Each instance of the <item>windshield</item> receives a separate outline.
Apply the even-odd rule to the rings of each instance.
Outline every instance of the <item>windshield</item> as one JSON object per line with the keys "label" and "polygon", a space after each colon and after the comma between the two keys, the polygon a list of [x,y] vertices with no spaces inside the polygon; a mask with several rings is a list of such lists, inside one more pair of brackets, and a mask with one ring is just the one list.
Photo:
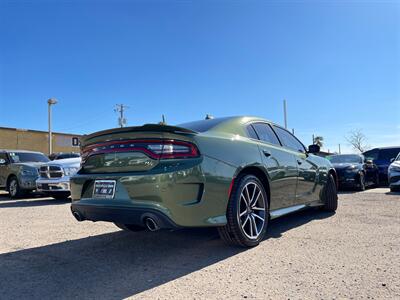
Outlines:
{"label": "windshield", "polygon": [[363,161],[361,156],[357,155],[335,155],[333,156],[329,156],[327,157],[330,162],[333,163],[362,163]]}
{"label": "windshield", "polygon": [[13,163],[36,162],[48,162],[49,160],[46,156],[40,153],[19,152],[18,152],[11,152],[9,154]]}

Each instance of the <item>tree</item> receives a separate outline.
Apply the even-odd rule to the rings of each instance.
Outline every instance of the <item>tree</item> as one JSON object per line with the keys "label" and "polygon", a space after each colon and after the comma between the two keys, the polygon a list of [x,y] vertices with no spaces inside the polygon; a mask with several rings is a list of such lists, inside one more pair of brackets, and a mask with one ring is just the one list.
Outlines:
{"label": "tree", "polygon": [[322,136],[315,136],[314,139],[313,143],[314,145],[318,145],[321,149],[322,148],[324,139]]}
{"label": "tree", "polygon": [[355,129],[357,130],[350,131],[349,135],[344,138],[352,145],[352,147],[356,150],[357,150],[362,153],[363,152],[365,152],[369,147],[367,144],[367,139],[366,137],[361,130],[362,129]]}

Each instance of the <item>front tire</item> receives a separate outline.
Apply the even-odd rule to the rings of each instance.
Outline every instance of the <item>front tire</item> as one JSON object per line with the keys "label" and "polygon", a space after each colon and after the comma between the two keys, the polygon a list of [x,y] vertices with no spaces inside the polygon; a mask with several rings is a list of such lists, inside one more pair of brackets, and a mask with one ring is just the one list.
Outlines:
{"label": "front tire", "polygon": [[327,182],[322,192],[322,199],[324,203],[324,205],[322,208],[323,210],[331,212],[335,212],[337,210],[338,202],[338,198],[336,184],[332,174],[330,174],[329,173]]}
{"label": "front tire", "polygon": [[10,198],[14,199],[17,198],[21,197],[23,193],[20,187],[17,177],[14,176],[10,178],[7,187],[7,191],[9,192]]}
{"label": "front tire", "polygon": [[268,198],[262,183],[258,178],[252,175],[245,175],[237,178],[230,197],[227,210],[227,225],[218,228],[219,235],[226,243],[244,247],[252,247],[256,246],[264,239],[268,225],[269,215]]}

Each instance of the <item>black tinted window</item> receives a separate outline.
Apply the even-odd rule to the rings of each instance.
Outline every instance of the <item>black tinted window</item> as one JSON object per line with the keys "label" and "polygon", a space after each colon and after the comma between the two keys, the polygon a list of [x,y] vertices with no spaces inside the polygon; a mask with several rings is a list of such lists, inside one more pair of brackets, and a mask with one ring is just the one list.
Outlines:
{"label": "black tinted window", "polygon": [[254,139],[258,139],[258,138],[257,134],[252,126],[253,125],[248,125],[246,128],[247,132],[249,137]]}
{"label": "black tinted window", "polygon": [[305,149],[301,142],[300,142],[290,133],[284,129],[276,126],[274,126],[274,129],[283,145],[293,150],[298,151],[305,152]]}
{"label": "black tinted window", "polygon": [[280,145],[279,141],[272,129],[268,124],[262,123],[255,123],[251,125],[254,127],[254,128],[260,140],[274,144],[279,145]]}
{"label": "black tinted window", "polygon": [[389,161],[394,158],[397,157],[398,153],[400,152],[400,148],[395,148],[391,149],[381,149],[379,152],[379,160]]}

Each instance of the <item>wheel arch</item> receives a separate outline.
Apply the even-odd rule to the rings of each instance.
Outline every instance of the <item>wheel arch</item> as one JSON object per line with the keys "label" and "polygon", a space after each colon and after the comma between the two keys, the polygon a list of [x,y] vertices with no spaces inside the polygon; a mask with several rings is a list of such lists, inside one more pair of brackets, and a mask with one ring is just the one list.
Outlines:
{"label": "wheel arch", "polygon": [[233,179],[234,184],[236,184],[236,179],[241,176],[246,175],[253,175],[257,177],[261,182],[262,183],[266,193],[267,193],[268,206],[270,207],[271,195],[270,183],[270,179],[267,172],[266,171],[263,167],[255,165],[251,165],[243,167],[242,167],[238,169]]}
{"label": "wheel arch", "polygon": [[331,168],[330,170],[329,168],[328,175],[332,175],[334,179],[337,190],[339,186],[338,177],[336,171],[334,168]]}
{"label": "wheel arch", "polygon": [[8,175],[6,182],[6,186],[8,189],[8,185],[11,179],[11,178],[15,177],[17,180],[19,184],[19,181],[18,176],[12,173]]}

